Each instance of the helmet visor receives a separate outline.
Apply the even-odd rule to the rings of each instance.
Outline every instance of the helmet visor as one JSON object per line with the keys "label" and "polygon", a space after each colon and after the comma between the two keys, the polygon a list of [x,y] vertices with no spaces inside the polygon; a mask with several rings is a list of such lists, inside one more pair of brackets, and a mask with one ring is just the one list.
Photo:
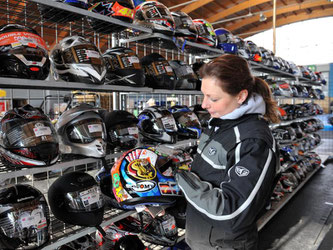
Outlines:
{"label": "helmet visor", "polygon": [[76,63],[89,64],[98,66],[102,66],[103,64],[103,59],[100,53],[97,48],[93,45],[89,44],[83,44],[81,45],[77,45],[64,50],[63,54],[63,58],[64,62],[69,64]]}
{"label": "helmet visor", "polygon": [[50,142],[58,142],[55,131],[52,124],[48,121],[32,121],[22,125],[17,125],[13,128],[9,128],[10,124],[6,126],[7,132],[7,139],[4,144],[9,147],[30,147],[39,145],[43,143]]}
{"label": "helmet visor", "polygon": [[198,117],[192,112],[179,112],[182,113],[178,116],[177,120],[181,126],[185,127],[186,128],[193,127],[197,128],[201,128],[201,126]]}
{"label": "helmet visor", "polygon": [[84,144],[93,142],[96,139],[100,139],[101,137],[104,141],[106,138],[105,126],[104,124],[100,119],[92,118],[88,119],[77,122],[69,126],[68,125],[67,132],[68,137],[72,142],[77,143],[84,143]]}
{"label": "helmet visor", "polygon": [[132,140],[136,140],[138,139],[138,135],[139,133],[136,124],[132,124],[128,126],[119,124],[117,125],[116,125],[114,129],[109,132],[110,137],[113,142],[118,141],[122,142],[126,142]]}
{"label": "helmet visor", "polygon": [[94,211],[94,210],[102,208],[104,205],[104,200],[103,200],[101,191],[99,186],[94,186],[87,189],[67,193],[66,196],[69,208],[71,210],[75,212],[80,212],[84,211],[87,212]]}
{"label": "helmet visor", "polygon": [[168,114],[169,115],[165,115],[159,119],[157,119],[157,124],[159,128],[168,132],[176,132],[177,130],[177,126],[175,120],[173,116]]}

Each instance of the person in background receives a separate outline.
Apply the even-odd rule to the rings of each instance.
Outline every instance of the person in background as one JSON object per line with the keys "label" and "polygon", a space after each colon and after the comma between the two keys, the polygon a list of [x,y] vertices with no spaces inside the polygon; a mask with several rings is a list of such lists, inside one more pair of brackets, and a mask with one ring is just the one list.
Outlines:
{"label": "person in background", "polygon": [[276,104],[273,99],[268,85],[264,80],[252,76],[247,61],[237,55],[225,54],[201,67],[200,72],[202,79],[201,90],[204,96],[202,104],[203,108],[208,110],[211,116],[208,127],[201,136],[197,152],[189,172],[179,172],[175,175],[179,185],[185,196],[188,203],[186,214],[186,234],[185,239],[192,250],[227,249],[241,249],[252,250],[257,249],[258,237],[256,221],[261,214],[269,204],[270,198],[277,180],[280,166],[277,147],[267,122],[279,123]]}

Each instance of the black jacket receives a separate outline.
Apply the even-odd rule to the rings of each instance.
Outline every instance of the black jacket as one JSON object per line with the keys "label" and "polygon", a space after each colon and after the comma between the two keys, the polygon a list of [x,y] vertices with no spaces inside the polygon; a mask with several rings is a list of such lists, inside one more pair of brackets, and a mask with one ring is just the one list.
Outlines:
{"label": "black jacket", "polygon": [[235,239],[240,235],[250,230],[256,229],[256,221],[260,212],[267,204],[270,199],[275,183],[275,178],[279,168],[279,159],[276,144],[266,121],[257,114],[248,114],[234,120],[211,119],[210,123],[211,127],[205,131],[201,137],[197,155],[194,160],[190,172],[183,172],[177,175],[178,183],[188,201],[186,231],[187,240],[210,243],[214,244],[220,239],[227,237],[231,240]]}

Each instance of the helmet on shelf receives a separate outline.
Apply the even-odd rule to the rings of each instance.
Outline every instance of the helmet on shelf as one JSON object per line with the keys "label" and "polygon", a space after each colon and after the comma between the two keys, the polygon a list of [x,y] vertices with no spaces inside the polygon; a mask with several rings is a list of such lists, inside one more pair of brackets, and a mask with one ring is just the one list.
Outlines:
{"label": "helmet on shelf", "polygon": [[211,117],[208,111],[207,110],[202,108],[201,104],[197,104],[190,107],[190,108],[197,116],[200,122],[202,128],[204,128],[208,126],[208,123]]}
{"label": "helmet on shelf", "polygon": [[129,48],[121,47],[115,47],[110,49],[108,49],[103,55],[104,60],[105,58],[107,71],[106,76],[106,80],[105,84],[111,84],[131,86],[135,87],[139,86],[144,86],[145,82],[145,76],[143,68],[137,56],[134,51]]}
{"label": "helmet on shelf", "polygon": [[[135,8],[132,0],[113,0],[101,1],[95,0],[89,8],[88,10],[102,15],[120,20],[126,23],[132,23],[134,18],[134,10]],[[92,27],[95,31],[105,33],[107,34],[115,32],[119,32],[126,29],[126,26],[119,25],[112,23],[112,24],[108,22],[93,18],[88,18],[88,21]]]}
{"label": "helmet on shelf", "polygon": [[108,138],[108,143],[114,148],[118,147],[122,149],[130,149],[135,147],[138,142],[139,133],[137,125],[138,119],[132,114],[126,111],[122,110],[113,110],[115,111],[108,112],[106,111],[101,114],[105,124]]}
{"label": "helmet on shelf", "polygon": [[47,166],[55,163],[59,157],[59,146],[56,132],[49,118],[45,115],[41,109],[35,108],[29,105],[26,105],[22,107],[13,109],[8,111],[1,120],[0,145],[0,152],[4,162],[11,166],[24,167]]}
{"label": "helmet on shelf", "polygon": [[196,89],[196,85],[198,81],[198,77],[197,76],[194,72],[191,66],[190,66],[183,61],[177,60],[172,60],[168,62],[174,71],[176,76],[177,81],[176,79],[175,89],[191,90],[195,90]]}
{"label": "helmet on shelf", "polygon": [[0,249],[35,249],[40,247],[49,241],[49,232],[50,220],[49,209],[44,195],[37,189],[29,185],[21,184],[18,184],[0,189],[0,211],[1,209],[0,217]]}
{"label": "helmet on shelf", "polygon": [[197,42],[198,43],[209,46],[210,47],[216,47],[217,43],[216,35],[214,31],[213,26],[207,21],[203,19],[194,19],[193,22],[195,25],[198,31],[198,35]]}
{"label": "helmet on shelf", "polygon": [[177,127],[176,122],[170,111],[163,107],[155,106],[153,107],[149,107],[143,110],[138,116],[139,121],[138,124],[139,131],[143,138],[141,139],[152,142],[169,143],[175,143],[177,140]]}
{"label": "helmet on shelf", "polygon": [[53,49],[51,52],[50,58],[52,63],[53,75],[56,80],[61,79],[65,81],[74,82],[79,82],[95,84],[103,84],[105,79],[106,71],[104,60],[100,52],[96,46],[92,43],[86,39],[80,36],[69,36],[60,41]]}
{"label": "helmet on shelf", "polygon": [[189,39],[196,39],[197,35],[198,37],[198,32],[196,27],[191,17],[187,14],[181,11],[174,11],[176,12],[171,12],[175,22],[175,35]]}
{"label": "helmet on shelf", "polygon": [[174,203],[181,194],[180,190],[173,176],[163,174],[170,172],[170,170],[173,166],[171,157],[163,155],[153,148],[139,147],[125,152],[116,162],[111,169],[113,194],[122,207],[127,208],[134,208],[139,205],[157,205],[170,204]]}
{"label": "helmet on shelf", "polygon": [[250,52],[246,42],[240,37],[236,36],[234,36],[236,45],[237,45],[237,54],[247,60],[251,59],[250,58]]}
{"label": "helmet on shelf", "polygon": [[[65,23],[81,19],[85,16],[79,14],[75,14],[72,12],[66,10],[66,6],[65,6],[61,9],[48,6],[49,5],[38,4],[38,8],[40,13],[43,18],[50,21],[57,22]],[[87,10],[88,8],[88,1],[84,0],[52,0],[50,1],[61,3],[72,6],[78,8]]]}
{"label": "helmet on shelf", "polygon": [[174,89],[175,87],[175,82],[176,78],[172,68],[168,62],[164,57],[157,53],[153,53],[143,57],[140,61],[145,70],[146,74],[146,86],[156,89]]}
{"label": "helmet on shelf", "polygon": [[262,53],[258,46],[253,42],[251,41],[246,41],[248,49],[249,49],[250,55],[250,60],[257,62],[262,62]]}
{"label": "helmet on shelf", "polygon": [[199,139],[201,135],[202,129],[200,122],[196,114],[192,111],[186,106],[175,105],[175,106],[170,107],[169,110],[173,115],[176,121],[176,122],[178,129],[177,133],[179,138],[188,138]]}
{"label": "helmet on shelf", "polygon": [[96,226],[100,225],[103,219],[104,209],[104,201],[101,194],[100,188],[93,177],[86,173],[76,171],[78,172],[73,172],[67,173],[59,177],[53,182],[48,191],[48,198],[50,207],[52,212],[57,219],[69,224],[83,226]]}
{"label": "helmet on shelf", "polygon": [[223,28],[219,28],[214,30],[217,38],[218,43],[217,44],[217,48],[219,48],[223,50],[224,52],[232,54],[237,54],[237,45],[235,44],[235,40],[232,34],[229,30]]}
{"label": "helmet on shelf", "polygon": [[93,250],[98,249],[97,243],[96,242],[94,238],[88,234],[61,246],[56,249],[59,250]]}
{"label": "helmet on shelf", "polygon": [[0,77],[9,77],[44,80],[48,77],[50,70],[50,61],[48,55],[47,45],[43,39],[36,31],[28,27],[16,24],[9,24],[0,26]]}
{"label": "helmet on shelf", "polygon": [[267,66],[272,67],[273,67],[273,56],[271,51],[263,47],[259,47],[259,48],[262,53],[262,63]]}
{"label": "helmet on shelf", "polygon": [[89,157],[101,158],[105,156],[106,152],[106,138],[107,136],[104,122],[99,114],[97,109],[87,104],[84,103],[66,111],[60,116],[56,125],[56,129],[59,136],[60,144],[60,151],[64,154],[72,154],[81,155]]}
{"label": "helmet on shelf", "polygon": [[149,28],[158,33],[162,33],[168,35],[173,35],[175,30],[175,22],[169,10],[166,6],[159,2],[151,1],[147,1],[137,6],[135,10],[134,23],[135,24]]}

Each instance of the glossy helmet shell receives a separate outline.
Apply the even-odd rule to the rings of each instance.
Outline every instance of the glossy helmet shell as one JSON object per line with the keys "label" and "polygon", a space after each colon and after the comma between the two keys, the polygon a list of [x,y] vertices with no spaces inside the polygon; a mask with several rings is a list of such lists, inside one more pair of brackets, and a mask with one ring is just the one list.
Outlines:
{"label": "glossy helmet shell", "polygon": [[112,84],[130,86],[136,87],[140,87],[145,85],[145,77],[144,70],[137,56],[134,51],[128,48],[122,47],[115,47],[110,49],[108,49],[103,55],[104,60],[105,58],[107,71],[106,76],[106,84]]}
{"label": "glossy helmet shell", "polygon": [[104,208],[104,202],[102,198],[100,190],[94,178],[88,174],[83,172],[72,172],[63,175],[56,179],[49,188],[48,193],[49,204],[52,212],[57,219],[69,224],[83,226],[99,226],[103,220]]}
{"label": "glossy helmet shell", "polygon": [[258,46],[253,42],[251,41],[246,41],[248,49],[249,49],[250,55],[250,59],[253,61],[257,62],[261,62],[262,60],[262,53]]}
{"label": "glossy helmet shell", "polygon": [[187,14],[181,11],[174,11],[176,12],[171,12],[175,22],[175,30],[176,28],[175,35],[177,36],[184,37],[190,39],[196,39],[198,35],[198,32],[196,27],[191,17]]}
{"label": "glossy helmet shell", "polygon": [[156,89],[174,89],[175,85],[176,77],[172,68],[164,57],[157,53],[153,53],[143,57],[140,61],[145,70],[146,74],[146,86]]}
{"label": "glossy helmet shell", "polygon": [[48,55],[47,45],[43,39],[35,30],[18,24],[8,24],[0,27],[0,76],[5,77],[9,77],[44,80],[48,77],[50,70],[50,61]]}
{"label": "glossy helmet shell", "polygon": [[74,82],[80,82],[92,84],[103,84],[105,79],[106,71],[104,60],[100,52],[96,46],[85,38],[78,36],[69,36],[60,41],[53,49],[51,52],[50,58],[52,63],[53,75],[56,80],[61,79],[65,81]]}
{"label": "glossy helmet shell", "polygon": [[196,114],[192,111],[186,106],[175,105],[175,106],[170,107],[169,110],[173,115],[176,121],[176,122],[178,129],[177,133],[179,138],[189,139],[190,138],[195,139],[199,139],[201,135],[202,129],[200,122]]}
{"label": "glossy helmet shell", "polygon": [[104,157],[106,153],[106,132],[105,125],[97,109],[87,104],[84,103],[66,111],[60,116],[56,125],[56,129],[59,136],[60,144],[60,149],[63,154],[70,154],[81,155],[89,157],[100,158]]}
{"label": "glossy helmet shell", "polygon": [[144,26],[151,29],[155,32],[162,33],[168,35],[173,35],[175,28],[175,22],[169,10],[166,6],[159,2],[152,1],[144,2],[136,7],[134,19],[134,24]]}
{"label": "glossy helmet shell", "polygon": [[[92,5],[88,10],[102,15],[120,20],[127,23],[133,23],[135,8],[132,0],[109,0],[107,1],[95,1]],[[115,32],[119,32],[126,29],[126,26],[119,25],[103,21],[98,19],[92,18],[88,18],[88,21],[94,30],[98,32],[106,33],[107,34]]]}
{"label": "glossy helmet shell", "polygon": [[59,146],[56,132],[48,117],[43,112],[41,109],[35,108],[29,105],[25,105],[25,106],[7,111],[3,118],[1,119],[0,146],[0,152],[3,159],[8,165],[18,167],[28,167],[47,166],[55,163],[59,157]]}
{"label": "glossy helmet shell", "polygon": [[113,166],[111,170],[112,180],[112,187],[113,193],[118,202],[125,208],[133,208],[139,205],[153,205],[172,204],[181,194],[180,189],[172,176],[165,176],[163,173],[167,168],[172,167],[172,161],[170,157],[161,155],[153,148],[140,147],[128,151],[121,156]]}
{"label": "glossy helmet shell", "polygon": [[49,241],[49,232],[50,220],[49,209],[44,196],[40,191],[29,185],[18,184],[1,189],[0,194],[0,249],[35,249],[40,247]]}
{"label": "glossy helmet shell", "polygon": [[224,52],[233,54],[237,54],[237,45],[235,44],[235,40],[232,34],[229,30],[223,28],[219,28],[214,30],[217,38],[218,43],[217,44],[217,48],[219,48],[223,50]]}
{"label": "glossy helmet shell", "polygon": [[177,140],[177,127],[176,122],[170,111],[163,107],[155,106],[153,107],[149,107],[143,110],[138,116],[139,121],[138,126],[140,134],[143,138],[142,139],[146,141],[152,142],[167,143],[175,143]]}
{"label": "glossy helmet shell", "polygon": [[216,47],[217,43],[216,35],[214,31],[213,26],[207,21],[203,19],[194,19],[193,21],[198,31],[198,36],[197,41],[198,43],[206,45],[210,47]]}
{"label": "glossy helmet shell", "polygon": [[176,82],[175,89],[184,90],[194,90],[196,89],[196,85],[198,81],[198,77],[197,76],[194,72],[191,66],[190,66],[183,61],[177,60],[172,60],[168,62],[174,71],[176,76]]}

